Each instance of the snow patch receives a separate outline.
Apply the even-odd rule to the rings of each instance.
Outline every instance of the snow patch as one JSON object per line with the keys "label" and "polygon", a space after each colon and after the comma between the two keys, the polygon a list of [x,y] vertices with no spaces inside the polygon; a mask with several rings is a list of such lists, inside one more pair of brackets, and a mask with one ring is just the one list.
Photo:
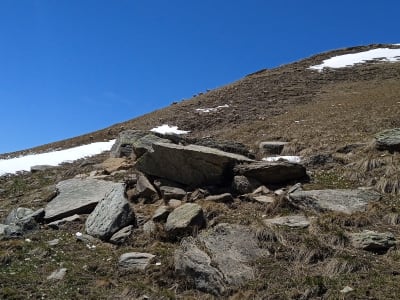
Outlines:
{"label": "snow patch", "polygon": [[98,142],[90,144],[63,150],[50,152],[46,153],[36,154],[32,154],[15,158],[8,159],[4,159],[0,160],[0,176],[9,173],[15,173],[18,171],[30,171],[31,166],[40,165],[46,165],[57,166],[64,162],[74,161],[82,158],[92,156],[101,153],[105,151],[109,151],[115,142],[115,139],[107,142]]}
{"label": "snow patch", "polygon": [[182,134],[186,134],[190,132],[191,131],[178,130],[178,127],[176,126],[170,126],[166,124],[159,126],[152,129],[150,131],[162,134],[178,134],[178,135]]}
{"label": "snow patch", "polygon": [[273,157],[267,157],[262,159],[263,161],[274,162],[281,160],[285,160],[289,162],[296,163],[300,163],[301,161],[301,157],[299,156],[275,156]]}
{"label": "snow patch", "polygon": [[316,70],[320,72],[325,68],[341,68],[353,66],[360,63],[365,63],[369,61],[377,60],[389,62],[393,62],[400,61],[400,49],[379,48],[361,52],[342,55],[337,56],[324,60],[321,65],[316,65],[309,67],[309,69]]}
{"label": "snow patch", "polygon": [[230,106],[226,104],[225,105],[219,106],[212,108],[199,108],[195,110],[202,113],[208,113],[218,111],[218,110],[223,108],[227,108]]}

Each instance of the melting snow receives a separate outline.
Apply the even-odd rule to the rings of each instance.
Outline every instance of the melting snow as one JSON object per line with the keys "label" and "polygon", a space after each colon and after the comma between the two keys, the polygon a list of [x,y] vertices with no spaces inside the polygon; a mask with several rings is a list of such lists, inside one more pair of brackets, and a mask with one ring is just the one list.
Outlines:
{"label": "melting snow", "polygon": [[150,131],[162,134],[186,134],[190,132],[191,131],[178,130],[178,127],[176,126],[170,126],[166,124],[159,126],[152,129]]}
{"label": "melting snow", "polygon": [[208,113],[218,111],[218,109],[224,108],[228,108],[230,106],[226,104],[225,105],[214,107],[216,108],[199,108],[195,110],[202,113]]}
{"label": "melting snow", "polygon": [[309,69],[317,70],[321,72],[325,68],[342,68],[352,66],[359,63],[363,63],[374,60],[379,60],[383,61],[392,62],[400,61],[400,49],[380,48],[361,52],[342,55],[337,56],[324,60],[322,64],[309,67]]}
{"label": "melting snow", "polygon": [[262,160],[270,162],[274,162],[279,160],[281,159],[285,160],[289,162],[296,163],[300,163],[301,159],[301,157],[297,156],[275,156],[273,157],[267,157],[262,159]]}
{"label": "melting snow", "polygon": [[57,151],[45,153],[37,154],[33,154],[15,158],[0,160],[0,176],[9,173],[14,173],[18,171],[30,171],[31,166],[40,165],[49,165],[56,166],[64,162],[73,161],[82,158],[95,155],[111,149],[112,145],[115,143],[115,139],[107,142],[98,142],[87,145],[80,146],[68,149]]}

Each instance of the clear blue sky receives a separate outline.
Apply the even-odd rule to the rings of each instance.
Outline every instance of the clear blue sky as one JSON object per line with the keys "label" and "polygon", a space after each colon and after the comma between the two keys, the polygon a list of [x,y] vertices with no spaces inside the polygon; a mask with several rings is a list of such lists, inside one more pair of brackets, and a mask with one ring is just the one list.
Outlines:
{"label": "clear blue sky", "polygon": [[374,43],[400,43],[399,22],[400,0],[344,0],[328,1],[306,0],[198,0],[10,0],[0,0],[0,153],[24,149],[94,131],[168,105],[172,102],[190,97],[194,94],[227,84],[259,69],[279,66],[323,51],[349,46]]}

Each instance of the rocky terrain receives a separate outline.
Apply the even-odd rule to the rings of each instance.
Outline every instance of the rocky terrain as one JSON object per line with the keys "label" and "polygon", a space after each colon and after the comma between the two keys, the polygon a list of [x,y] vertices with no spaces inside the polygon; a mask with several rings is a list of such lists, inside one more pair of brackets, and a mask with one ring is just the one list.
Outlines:
{"label": "rocky terrain", "polygon": [[[144,116],[87,135],[1,156],[12,157],[29,153],[38,153],[116,138],[115,146],[109,152],[56,167],[37,166],[30,171],[0,176],[0,298],[9,299],[369,299],[399,299],[400,252],[396,244],[400,234],[400,128],[400,63],[376,61],[340,69],[310,70],[310,66],[335,55],[358,52],[381,47],[398,47],[391,45],[372,45],[332,51],[271,70],[261,70],[227,86],[200,94]],[[162,124],[176,125],[191,133],[183,135],[153,133],[148,130]],[[279,155],[297,157],[299,161],[279,159]]]}

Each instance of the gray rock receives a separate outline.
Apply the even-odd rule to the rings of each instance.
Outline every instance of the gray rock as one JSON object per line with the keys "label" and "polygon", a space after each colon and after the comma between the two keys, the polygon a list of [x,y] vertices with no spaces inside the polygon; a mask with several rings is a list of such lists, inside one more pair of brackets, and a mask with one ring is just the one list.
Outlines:
{"label": "gray rock", "polygon": [[188,278],[193,280],[197,289],[219,296],[231,287],[237,288],[249,281],[255,279],[255,271],[253,262],[270,253],[259,247],[257,238],[251,229],[247,227],[239,225],[222,223],[206,231],[202,231],[196,239],[190,237],[182,240],[180,248],[175,251],[174,260],[177,273],[184,275]]}
{"label": "gray rock", "polygon": [[307,178],[306,170],[305,167],[299,164],[281,161],[273,162],[269,162],[264,161],[260,162],[255,162],[248,164],[242,164],[235,167],[236,174],[242,175],[253,178],[259,181],[263,184],[278,184],[294,180],[299,180]]}
{"label": "gray rock", "polygon": [[88,245],[93,244],[95,244],[99,242],[96,238],[87,234],[83,234],[83,233],[78,232],[75,234],[77,241],[83,242],[83,243]]}
{"label": "gray rock", "polygon": [[48,165],[34,165],[36,166],[32,166],[30,169],[31,172],[34,173],[41,171],[44,171],[49,169],[54,168],[54,166]]}
{"label": "gray rock", "polygon": [[157,227],[154,221],[150,220],[143,224],[143,228],[142,228],[144,233],[150,236],[157,232]]}
{"label": "gray rock", "polygon": [[50,246],[55,246],[59,244],[60,240],[61,239],[54,239],[49,241],[46,243]]}
{"label": "gray rock", "polygon": [[128,271],[133,270],[143,270],[148,266],[150,262],[150,261],[156,256],[148,253],[131,252],[129,253],[125,253],[120,256],[119,260],[118,265],[120,269]]}
{"label": "gray rock", "polygon": [[146,153],[137,161],[136,167],[141,171],[147,174],[164,178],[180,183],[193,186],[220,184],[230,180],[233,175],[233,166],[238,163],[243,162],[252,162],[247,157],[222,151],[216,149],[194,145],[183,146],[179,145],[164,143],[154,143],[153,150]]}
{"label": "gray rock", "polygon": [[232,187],[233,191],[240,195],[241,195],[253,192],[253,187],[248,178],[244,176],[234,176],[232,183]]}
{"label": "gray rock", "polygon": [[[8,225],[1,224],[0,227],[3,227],[1,228],[0,229],[0,233],[3,232],[3,236],[7,238],[18,238],[22,236],[23,234],[24,233],[22,228],[21,227],[14,224]],[[1,233],[0,235],[1,237]]]}
{"label": "gray rock", "polygon": [[78,215],[76,214],[69,217],[63,218],[64,219],[54,221],[47,224],[50,228],[54,229],[58,229],[63,225],[68,224],[66,223],[76,222],[81,220],[81,217]]}
{"label": "gray rock", "polygon": [[302,228],[306,228],[310,225],[310,221],[303,215],[288,215],[290,216],[277,217],[270,219],[263,220],[266,225],[271,225],[284,226],[292,228],[297,228],[301,229]]}
{"label": "gray rock", "polygon": [[268,195],[258,195],[254,196],[251,196],[251,200],[253,200],[253,201],[265,204],[269,204],[274,202],[275,200],[276,199],[272,196]]}
{"label": "gray rock", "polygon": [[396,241],[394,235],[389,232],[381,233],[373,231],[367,230],[362,231],[364,232],[350,234],[350,239],[352,243],[353,247],[364,250],[368,251],[382,253],[380,252],[385,252],[390,248],[396,245]]}
{"label": "gray rock", "polygon": [[387,150],[392,152],[395,151],[400,151],[400,128],[393,128],[395,129],[390,129],[380,132],[375,136],[376,142],[376,148],[379,150]]}
{"label": "gray rock", "polygon": [[180,200],[174,199],[170,199],[168,202],[168,206],[172,208],[173,209],[174,209],[182,205],[182,201]]}
{"label": "gray rock", "polygon": [[134,213],[124,195],[125,187],[123,184],[119,184],[112,189],[98,204],[91,214],[88,217],[85,224],[86,230],[88,234],[99,238],[103,240],[107,240],[116,232],[122,228],[133,223],[135,219]]}
{"label": "gray rock", "polygon": [[59,281],[63,279],[64,279],[65,276],[67,272],[67,270],[66,268],[63,268],[56,270],[47,277],[47,280],[55,281]]}
{"label": "gray rock", "polygon": [[281,154],[282,150],[283,150],[284,146],[288,144],[288,142],[274,141],[265,141],[267,142],[262,142],[259,144],[259,148],[262,153],[265,154],[277,154],[277,155]]}
{"label": "gray rock", "polygon": [[364,211],[370,201],[380,201],[381,195],[373,190],[355,189],[347,189],[327,190],[296,191],[289,195],[290,201],[295,205],[301,208],[308,209],[312,209],[318,212],[320,211],[329,210],[350,214],[357,211]]}
{"label": "gray rock", "polygon": [[213,148],[226,152],[242,155],[253,159],[254,157],[246,147],[244,144],[238,142],[230,141],[218,141],[213,139],[207,138],[200,139],[191,141],[190,142],[191,144]]}
{"label": "gray rock", "polygon": [[59,192],[57,196],[46,205],[45,210],[45,220],[49,222],[76,214],[84,214],[91,213],[100,200],[104,199],[105,195],[111,191],[116,186],[120,185],[120,184],[107,181],[92,179],[68,179],[70,180],[62,181],[56,185]]}
{"label": "gray rock", "polygon": [[114,234],[113,235],[110,239],[110,242],[114,244],[120,244],[124,243],[127,239],[132,233],[133,227],[133,225],[129,225],[121,229]]}
{"label": "gray rock", "polygon": [[13,225],[21,228],[21,230],[25,232],[31,230],[38,228],[38,225],[35,219],[37,215],[37,213],[31,209],[22,207],[18,207],[18,208],[13,209],[6,218],[4,224],[9,225]]}
{"label": "gray rock", "polygon": [[167,186],[161,186],[160,189],[161,194],[163,199],[166,201],[173,199],[182,200],[186,195],[186,191],[180,188]]}
{"label": "gray rock", "polygon": [[157,191],[147,178],[146,176],[142,174],[138,176],[137,182],[134,190],[134,194],[131,196],[131,200],[144,199],[146,203],[152,203],[159,199],[159,196]]}
{"label": "gray rock", "polygon": [[175,270],[177,274],[193,281],[196,288],[201,291],[215,295],[221,295],[225,292],[226,288],[223,278],[223,274],[216,268],[211,265],[211,258],[203,251],[197,247],[192,239],[184,239],[181,243],[180,247],[175,251],[174,260]]}
{"label": "gray rock", "polygon": [[171,212],[168,217],[165,226],[165,230],[169,233],[171,237],[177,238],[181,235],[190,234],[195,230],[200,229],[206,226],[206,222],[202,208],[198,205],[193,203],[187,203],[180,206]]}
{"label": "gray rock", "polygon": [[207,201],[211,201],[219,203],[230,203],[234,201],[234,200],[233,196],[229,193],[223,193],[225,194],[215,195],[211,195],[206,197],[205,200]]}
{"label": "gray rock", "polygon": [[166,205],[161,205],[163,206],[158,207],[154,213],[152,217],[152,220],[156,222],[164,222],[167,220],[168,216],[169,215],[171,210],[170,207],[164,206]]}

